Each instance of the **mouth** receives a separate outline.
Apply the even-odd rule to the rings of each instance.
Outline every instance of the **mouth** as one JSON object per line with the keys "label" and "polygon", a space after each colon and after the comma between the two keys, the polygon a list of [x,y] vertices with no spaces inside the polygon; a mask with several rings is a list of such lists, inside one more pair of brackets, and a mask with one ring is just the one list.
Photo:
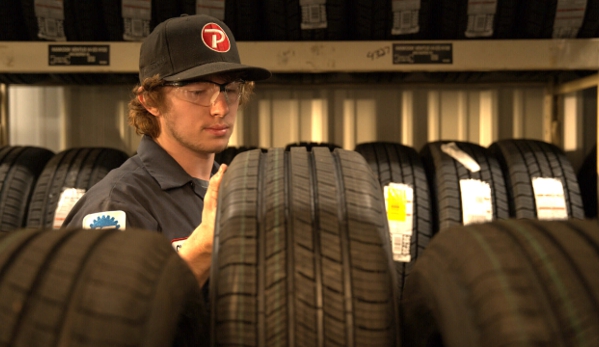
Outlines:
{"label": "mouth", "polygon": [[226,125],[214,125],[212,126],[206,127],[205,130],[214,135],[218,136],[222,136],[226,135],[230,127]]}

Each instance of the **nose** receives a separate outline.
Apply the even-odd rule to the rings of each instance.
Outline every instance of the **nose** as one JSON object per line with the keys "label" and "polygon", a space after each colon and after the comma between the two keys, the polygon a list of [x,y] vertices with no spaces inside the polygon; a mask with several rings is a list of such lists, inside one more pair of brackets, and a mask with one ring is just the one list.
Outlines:
{"label": "nose", "polygon": [[211,116],[215,117],[219,117],[223,118],[224,117],[229,113],[229,108],[228,101],[226,98],[226,93],[222,92],[219,92],[219,93],[214,101],[210,107],[210,112]]}

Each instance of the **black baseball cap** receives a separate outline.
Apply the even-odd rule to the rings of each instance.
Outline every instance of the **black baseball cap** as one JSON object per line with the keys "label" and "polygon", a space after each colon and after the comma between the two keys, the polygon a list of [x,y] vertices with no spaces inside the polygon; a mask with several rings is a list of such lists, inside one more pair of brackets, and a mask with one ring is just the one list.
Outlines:
{"label": "black baseball cap", "polygon": [[272,75],[267,69],[249,66],[241,64],[237,48],[233,34],[226,24],[216,18],[206,15],[183,15],[179,17],[171,18],[158,24],[155,28],[143,41],[140,49],[139,74],[140,81],[155,75],[166,81],[183,81],[197,79],[203,76],[221,73],[240,73],[241,78],[250,81],[258,81],[267,79]]}

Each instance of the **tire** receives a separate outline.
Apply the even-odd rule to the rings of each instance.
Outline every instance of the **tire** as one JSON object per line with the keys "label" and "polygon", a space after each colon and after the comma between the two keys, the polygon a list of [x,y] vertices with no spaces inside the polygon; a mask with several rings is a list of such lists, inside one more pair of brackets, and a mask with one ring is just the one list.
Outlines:
{"label": "tire", "polygon": [[289,152],[277,147],[265,153],[259,150],[246,151],[235,158],[223,178],[220,190],[210,284],[212,315],[213,346],[248,345],[265,346],[278,341],[282,345],[315,346],[321,341],[341,346],[396,346],[398,342],[397,297],[388,230],[380,187],[368,165],[358,153],[338,149],[332,152],[325,148],[313,148],[310,153],[303,148],[292,148]]}
{"label": "tire", "polygon": [[538,218],[532,180],[533,178],[538,177],[556,178],[562,182],[568,217],[584,219],[584,210],[577,178],[571,164],[561,149],[551,144],[536,140],[517,139],[519,140],[501,140],[492,144],[489,149],[498,159],[504,172],[510,204],[510,217],[521,218]]}
{"label": "tire", "polygon": [[402,305],[404,346],[418,347],[427,346],[461,347],[490,346],[599,346],[599,283],[596,270],[599,265],[599,231],[597,222],[576,220],[565,221],[507,220],[483,224],[452,228],[436,236],[416,264],[406,284]]}
{"label": "tire", "polygon": [[598,36],[596,34],[599,29],[599,0],[587,0],[587,5],[584,18],[583,23],[577,35],[577,38],[593,38]]}
{"label": "tire", "polygon": [[39,228],[52,228],[56,211],[62,191],[66,188],[75,188],[87,190],[102,179],[111,170],[120,166],[130,156],[119,150],[108,148],[72,148],[56,154],[45,166],[35,186],[28,213],[26,227]]}
{"label": "tire", "polygon": [[[470,39],[465,34],[468,28],[468,23],[469,19],[468,12],[468,0],[444,0],[440,3],[438,15],[439,30],[441,39]],[[515,19],[517,18],[518,0],[498,0],[496,6],[496,12],[494,16],[493,27],[493,34],[487,38],[507,39],[514,37]],[[471,39],[481,39],[486,37],[475,37]]]}
{"label": "tire", "polygon": [[398,276],[400,294],[402,294],[406,279],[419,255],[423,252],[433,235],[433,228],[431,220],[431,209],[430,192],[426,175],[422,161],[416,150],[410,147],[395,143],[379,142],[361,143],[354,150],[363,156],[377,177],[382,188],[392,183],[401,183],[406,184],[413,188],[413,209],[412,214],[413,226],[410,244],[410,262],[395,262],[395,266]]}
{"label": "tire", "polygon": [[474,179],[487,183],[491,189],[492,219],[509,219],[509,208],[504,176],[500,165],[495,157],[489,153],[487,149],[476,144],[467,142],[455,142],[459,149],[466,153],[476,161],[480,167],[480,171],[472,172],[459,162],[441,150],[442,145],[453,141],[437,141],[426,144],[420,152],[429,182],[433,211],[433,232],[436,233],[452,226],[464,224],[463,213],[462,196],[460,188],[460,181],[464,179]]}
{"label": "tire", "polygon": [[[76,14],[75,19],[80,41],[109,41],[110,37],[105,20],[104,7],[104,0],[88,0],[84,1],[76,0],[70,0],[74,3],[71,5],[75,8]],[[65,0],[67,3],[69,0]]]}
{"label": "tire", "polygon": [[308,142],[310,141],[305,142],[301,141],[303,142],[291,143],[286,145],[285,150],[289,150],[294,147],[305,147],[309,152],[312,148],[317,147],[324,147],[329,148],[330,151],[334,151],[337,148],[341,148],[340,146],[332,143],[322,142]]}
{"label": "tire", "polygon": [[5,0],[0,3],[0,41],[26,41],[30,39],[27,33],[27,29],[22,11],[21,0]]}
{"label": "tire", "polygon": [[229,165],[232,161],[237,154],[238,156],[238,154],[249,150],[256,149],[256,147],[250,146],[242,146],[240,147],[228,147],[223,151],[215,154],[215,156],[214,161],[219,164],[224,164]]}
{"label": "tire", "polygon": [[393,35],[392,32],[394,17],[393,19],[392,1],[351,0],[352,17],[356,20],[351,23],[355,23],[351,39],[356,40],[418,40],[431,39],[433,18],[432,5],[432,0],[421,0],[418,15],[419,32],[412,34]]}
{"label": "tire", "polygon": [[31,229],[14,233],[0,240],[0,311],[0,345],[19,347],[86,346],[170,346],[175,345],[204,346],[209,339],[208,316],[200,288],[191,271],[165,238],[158,233],[132,229],[126,231],[104,230],[64,229],[51,231]]}
{"label": "tire", "polygon": [[264,12],[261,1],[233,0],[227,0],[225,6],[225,17],[224,21],[234,34],[236,41],[260,41],[265,39],[265,29],[262,25],[263,21],[262,16]]}
{"label": "tire", "polygon": [[108,34],[109,41],[124,41],[124,24],[122,14],[122,0],[102,0],[104,20]]}
{"label": "tire", "polygon": [[[64,18],[64,24],[63,22],[65,36],[67,41],[80,41],[80,38],[76,21],[77,11],[75,7],[76,3],[71,2],[76,0],[66,0],[63,2]],[[35,0],[21,0],[22,10],[30,40],[38,41],[45,40],[38,37],[39,28],[37,18],[35,14]]]}
{"label": "tire", "polygon": [[582,165],[577,174],[577,178],[579,185],[586,218],[591,218],[589,219],[597,218],[598,213],[598,209],[597,194],[598,196],[597,183],[598,178],[597,171],[597,148],[596,144],[591,151],[586,157]]}
{"label": "tire", "polygon": [[520,1],[519,4],[517,21],[516,26],[519,30],[516,30],[516,38],[531,39],[551,38],[553,33],[553,25],[555,18],[558,0],[530,0],[528,1]]}
{"label": "tire", "polygon": [[0,149],[0,234],[5,234],[24,227],[26,221],[27,213],[33,190],[37,180],[45,165],[55,154],[51,151],[43,148],[14,146],[7,146]]}
{"label": "tire", "polygon": [[346,0],[326,0],[327,29],[301,30],[302,15],[299,0],[265,0],[263,5],[264,11],[264,19],[266,31],[266,39],[273,41],[291,41],[304,40],[311,41],[334,40],[341,40],[350,39],[349,20],[349,7]]}

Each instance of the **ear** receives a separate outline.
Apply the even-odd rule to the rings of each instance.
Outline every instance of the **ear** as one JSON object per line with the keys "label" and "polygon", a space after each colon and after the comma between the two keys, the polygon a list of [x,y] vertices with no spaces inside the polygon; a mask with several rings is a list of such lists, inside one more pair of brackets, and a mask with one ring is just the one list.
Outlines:
{"label": "ear", "polygon": [[[158,109],[158,108],[151,106],[148,105],[145,100],[145,94],[143,93],[139,93],[137,96],[139,102],[143,105],[145,109],[153,115],[157,117],[160,113]],[[142,89],[142,87],[139,88]]]}

